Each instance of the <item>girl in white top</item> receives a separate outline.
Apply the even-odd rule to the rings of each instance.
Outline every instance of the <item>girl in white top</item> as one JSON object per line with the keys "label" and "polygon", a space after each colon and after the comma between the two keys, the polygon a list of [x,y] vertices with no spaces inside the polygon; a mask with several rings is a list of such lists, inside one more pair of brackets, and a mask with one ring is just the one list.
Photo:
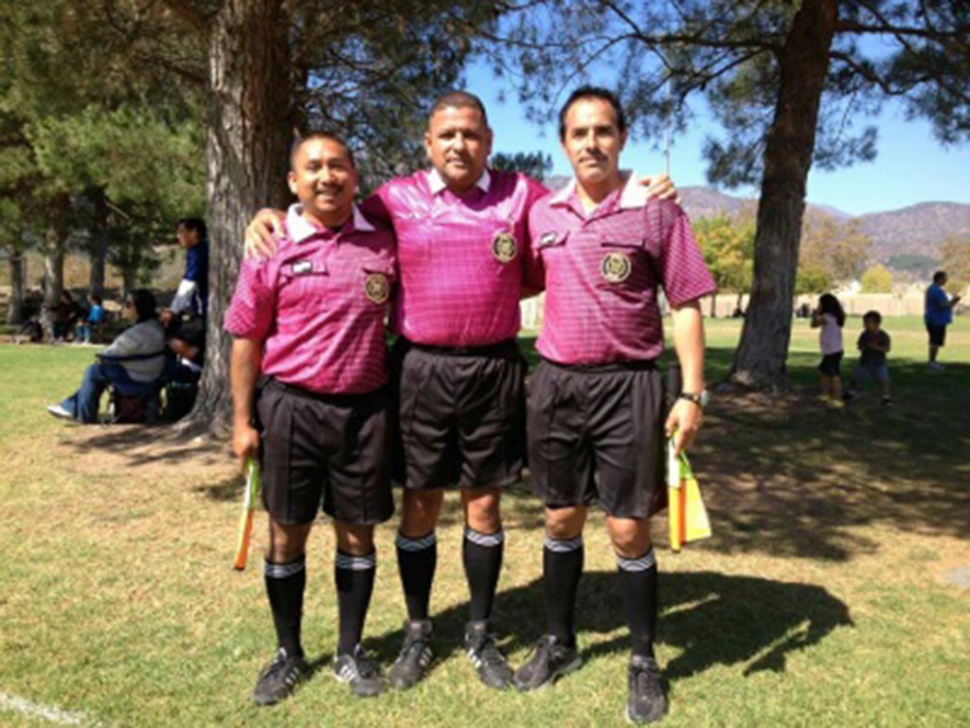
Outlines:
{"label": "girl in white top", "polygon": [[818,306],[812,313],[811,327],[820,329],[820,346],[823,358],[818,368],[820,373],[821,387],[820,399],[827,405],[834,408],[839,408],[843,406],[840,366],[843,355],[843,345],[842,330],[845,320],[845,313],[838,299],[832,293],[826,293],[820,297]]}

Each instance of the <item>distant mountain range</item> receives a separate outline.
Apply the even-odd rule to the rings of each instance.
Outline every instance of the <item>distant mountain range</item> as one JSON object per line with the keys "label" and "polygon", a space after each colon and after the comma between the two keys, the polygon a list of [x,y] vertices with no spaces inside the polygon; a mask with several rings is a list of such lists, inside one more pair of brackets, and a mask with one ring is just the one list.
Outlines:
{"label": "distant mountain range", "polygon": [[[858,217],[863,228],[873,239],[872,257],[875,262],[890,263],[893,258],[919,256],[939,260],[940,244],[951,235],[961,234],[970,237],[970,204],[943,202],[925,202],[895,210],[868,214]],[[753,200],[727,195],[708,187],[696,186],[680,188],[684,206],[691,218],[712,217],[721,212],[736,214],[745,204],[754,204]],[[842,220],[853,219],[852,215],[832,207],[809,203],[809,207]],[[546,179],[547,186],[555,190],[564,185],[570,178],[563,176],[556,176]]]}

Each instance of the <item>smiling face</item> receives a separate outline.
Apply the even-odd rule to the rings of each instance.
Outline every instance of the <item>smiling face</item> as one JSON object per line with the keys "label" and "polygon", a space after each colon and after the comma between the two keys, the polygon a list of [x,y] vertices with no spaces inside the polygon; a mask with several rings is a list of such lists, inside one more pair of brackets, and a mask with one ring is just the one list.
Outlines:
{"label": "smiling face", "polygon": [[301,144],[293,155],[288,180],[290,190],[300,200],[304,214],[328,227],[338,227],[351,217],[357,187],[358,175],[347,148],[337,140],[326,138],[311,138]]}
{"label": "smiling face", "polygon": [[578,99],[567,109],[561,145],[570,161],[579,186],[589,192],[611,191],[622,184],[619,168],[619,157],[627,137],[626,131],[620,132],[613,107],[603,99],[592,97]]}
{"label": "smiling face", "polygon": [[452,192],[464,193],[475,185],[484,171],[492,147],[492,134],[479,110],[472,107],[445,107],[440,109],[431,116],[424,140],[429,160]]}

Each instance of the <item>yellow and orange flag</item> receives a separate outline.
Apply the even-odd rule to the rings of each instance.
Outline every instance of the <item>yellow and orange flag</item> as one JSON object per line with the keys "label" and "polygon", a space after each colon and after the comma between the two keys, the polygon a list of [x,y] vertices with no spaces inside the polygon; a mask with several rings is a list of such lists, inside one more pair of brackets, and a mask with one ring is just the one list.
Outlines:
{"label": "yellow and orange flag", "polygon": [[674,442],[671,438],[668,442],[667,473],[668,497],[669,534],[670,547],[675,552],[679,552],[683,544],[710,537],[712,533],[708,514],[702,498],[698,482],[693,472],[685,452],[675,455]]}

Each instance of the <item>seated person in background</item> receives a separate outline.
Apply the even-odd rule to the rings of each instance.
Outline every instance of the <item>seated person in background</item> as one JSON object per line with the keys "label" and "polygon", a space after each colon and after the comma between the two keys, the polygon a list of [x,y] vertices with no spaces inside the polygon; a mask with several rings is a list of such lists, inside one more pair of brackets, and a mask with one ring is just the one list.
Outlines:
{"label": "seated person in background", "polygon": [[169,337],[168,345],[178,357],[177,366],[180,381],[185,381],[183,374],[190,374],[196,382],[201,374],[204,361],[205,345],[205,320],[201,318],[191,318],[181,322],[174,326],[170,325],[167,333]]}
{"label": "seated person in background", "polygon": [[863,318],[864,328],[858,340],[857,347],[861,353],[860,360],[855,366],[846,396],[847,401],[854,398],[865,380],[874,379],[879,384],[883,405],[891,405],[891,382],[886,361],[891,345],[891,338],[881,327],[881,314],[877,311],[873,310],[866,313]]}
{"label": "seated person in background", "polygon": [[126,298],[123,310],[124,319],[134,325],[123,331],[113,343],[98,355],[98,361],[87,368],[80,389],[57,405],[47,407],[48,412],[57,417],[76,420],[82,423],[96,423],[98,419],[98,410],[101,393],[111,384],[151,384],[162,376],[165,364],[165,331],[156,316],[156,303],[154,295],[148,290],[140,289],[135,291]]}
{"label": "seated person in background", "polygon": [[102,297],[94,293],[91,297],[91,305],[86,315],[77,324],[75,328],[75,343],[83,343],[88,344],[92,343],[92,331],[94,327],[98,327],[104,322],[105,316],[105,312],[102,303]]}

